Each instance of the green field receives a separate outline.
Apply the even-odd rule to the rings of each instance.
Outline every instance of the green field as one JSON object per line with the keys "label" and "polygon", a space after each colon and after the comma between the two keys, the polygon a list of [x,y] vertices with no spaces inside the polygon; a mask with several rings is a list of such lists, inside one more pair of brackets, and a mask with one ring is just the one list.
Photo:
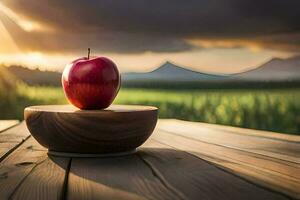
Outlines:
{"label": "green field", "polygon": [[[114,103],[119,104],[134,104],[153,105],[159,107],[159,116],[162,118],[172,118],[228,125],[281,132],[296,134],[300,134],[300,89],[256,90],[162,90],[139,89],[122,89]],[[39,104],[62,104],[66,103],[65,97],[61,88],[45,87],[29,87],[21,84],[17,89],[18,96],[13,102],[13,111],[6,114],[2,114],[1,118],[15,118],[22,119],[24,106]]]}

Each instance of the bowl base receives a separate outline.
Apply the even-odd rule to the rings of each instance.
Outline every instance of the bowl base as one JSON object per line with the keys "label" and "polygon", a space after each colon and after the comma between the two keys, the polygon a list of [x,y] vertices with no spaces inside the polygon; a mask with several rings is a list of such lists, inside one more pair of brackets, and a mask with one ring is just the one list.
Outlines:
{"label": "bowl base", "polygon": [[94,154],[78,153],[60,152],[48,150],[48,155],[62,157],[72,157],[85,158],[106,157],[113,157],[124,156],[136,153],[136,149],[134,149],[132,150],[123,152],[113,153]]}

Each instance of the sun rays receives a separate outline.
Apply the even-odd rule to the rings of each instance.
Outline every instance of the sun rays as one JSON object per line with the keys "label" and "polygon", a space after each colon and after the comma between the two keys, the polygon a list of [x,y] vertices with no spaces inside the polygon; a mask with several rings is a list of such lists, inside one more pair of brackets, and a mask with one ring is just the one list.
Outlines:
{"label": "sun rays", "polygon": [[[0,58],[1,62],[8,63],[23,64],[34,67],[47,64],[47,56],[37,51],[32,51],[34,52],[28,51],[24,52],[18,45],[16,41],[10,31],[5,25],[1,18],[0,19]],[[49,30],[45,27],[36,22],[25,19],[17,14],[13,11],[7,7],[0,3],[0,17],[3,16],[9,18],[14,25],[21,29],[19,30],[25,32],[23,33],[29,35],[34,31],[42,31]],[[17,30],[12,30],[15,31]]]}
{"label": "sun rays", "polygon": [[40,31],[45,29],[45,27],[38,23],[30,20],[25,19],[22,17],[21,17],[9,8],[5,6],[1,3],[0,4],[0,12],[4,13],[7,17],[8,17],[21,28],[25,31],[27,32],[36,31],[34,30]]}
{"label": "sun rays", "polygon": [[9,33],[6,29],[4,25],[3,25],[1,21],[0,22],[0,53],[16,53],[21,51]]}

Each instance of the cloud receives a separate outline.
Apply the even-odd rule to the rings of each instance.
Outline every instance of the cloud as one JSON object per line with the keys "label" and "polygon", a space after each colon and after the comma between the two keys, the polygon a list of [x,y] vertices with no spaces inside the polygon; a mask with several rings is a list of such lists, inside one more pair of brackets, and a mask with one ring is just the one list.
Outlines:
{"label": "cloud", "polygon": [[93,0],[2,0],[5,5],[19,15],[38,24],[50,28],[48,32],[37,30],[25,33],[16,27],[15,23],[3,15],[0,19],[4,21],[7,28],[22,49],[26,50],[70,52],[87,47],[91,47],[98,51],[130,53],[136,53],[148,51],[161,52],[187,51],[197,48],[208,48],[221,47],[225,48],[242,47],[255,47],[289,51],[300,51],[300,4],[300,0],[274,0],[270,1],[246,0],[191,0],[187,1],[177,0],[133,0],[129,1]]}
{"label": "cloud", "polygon": [[219,38],[207,39],[199,39],[197,38],[187,39],[186,42],[194,46],[197,46],[203,48],[232,48],[230,49],[237,48],[247,48],[253,51],[258,51],[262,50],[266,48],[273,50],[278,50],[290,52],[300,52],[300,33],[289,33],[287,34],[272,34],[268,35],[251,37],[239,38],[225,38],[217,39]]}

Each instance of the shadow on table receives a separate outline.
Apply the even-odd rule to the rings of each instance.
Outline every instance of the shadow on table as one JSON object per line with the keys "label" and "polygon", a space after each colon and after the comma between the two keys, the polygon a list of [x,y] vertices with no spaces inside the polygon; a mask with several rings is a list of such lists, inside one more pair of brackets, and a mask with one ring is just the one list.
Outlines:
{"label": "shadow on table", "polygon": [[[178,199],[187,197],[189,199],[221,199],[225,196],[229,199],[275,199],[282,199],[281,195],[274,194],[256,186],[220,169],[204,160],[198,158],[186,152],[171,149],[159,148],[141,148],[134,154],[125,156],[104,158],[72,158],[70,168],[67,187],[67,195],[69,199],[99,198],[110,199],[129,199],[138,198],[161,199]],[[54,162],[60,166],[60,158],[51,156],[49,158]]]}

